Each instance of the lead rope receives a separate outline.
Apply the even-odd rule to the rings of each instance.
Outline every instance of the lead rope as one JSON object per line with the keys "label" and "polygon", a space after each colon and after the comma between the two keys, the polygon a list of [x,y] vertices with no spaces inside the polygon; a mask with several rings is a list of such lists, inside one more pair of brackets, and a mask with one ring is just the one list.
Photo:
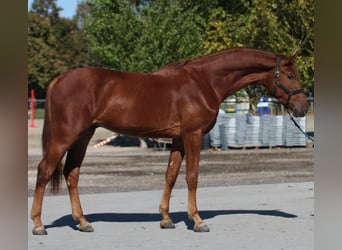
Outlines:
{"label": "lead rope", "polygon": [[293,116],[289,111],[290,110],[286,109],[287,113],[289,114],[290,118],[294,124],[307,138],[313,142],[314,142],[314,138],[304,131],[296,121]]}

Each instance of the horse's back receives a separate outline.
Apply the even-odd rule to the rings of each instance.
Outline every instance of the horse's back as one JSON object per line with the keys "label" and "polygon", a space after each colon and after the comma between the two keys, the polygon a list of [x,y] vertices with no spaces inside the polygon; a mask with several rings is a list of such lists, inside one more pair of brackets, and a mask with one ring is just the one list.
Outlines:
{"label": "horse's back", "polygon": [[164,133],[179,134],[179,117],[177,105],[178,97],[177,82],[175,83],[169,79],[159,75],[124,72],[110,70],[98,68],[77,68],[61,75],[54,79],[50,84],[47,96],[50,108],[50,115],[54,116],[53,120],[70,124],[85,124],[84,127],[92,124],[96,124],[121,133],[136,135],[144,135]]}
{"label": "horse's back", "polygon": [[115,94],[114,88],[118,88],[124,83],[128,73],[100,68],[84,67],[82,68],[77,68],[69,71],[58,76],[51,81],[48,87],[46,99],[48,101],[57,103],[60,102],[66,105],[71,105],[76,102],[80,108],[85,103],[89,104],[100,100],[105,101],[105,97],[110,93]]}
{"label": "horse's back", "polygon": [[174,88],[176,84],[172,81],[168,81],[167,78],[157,74],[150,73],[146,73],[126,72],[107,69],[102,68],[88,67],[74,69],[60,75],[51,81],[49,85],[48,91],[56,91],[55,88],[63,88],[68,89],[68,93],[75,94],[74,89],[78,89],[78,91],[82,91],[83,88],[92,88],[95,90],[96,88],[100,89],[109,88],[106,86],[112,86],[112,87],[121,85],[126,88],[132,90],[142,88],[152,90],[152,88],[157,89],[157,91],[162,91],[161,87],[167,91],[168,87]]}

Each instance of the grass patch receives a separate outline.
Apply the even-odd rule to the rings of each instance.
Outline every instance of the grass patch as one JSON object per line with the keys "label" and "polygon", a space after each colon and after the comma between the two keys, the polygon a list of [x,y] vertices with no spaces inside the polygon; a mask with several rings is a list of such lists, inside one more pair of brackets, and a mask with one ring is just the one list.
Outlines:
{"label": "grass patch", "polygon": [[[35,111],[34,118],[37,119],[44,119],[45,113],[45,109],[35,109]],[[28,119],[32,118],[31,117],[31,114],[29,109],[28,111]]]}

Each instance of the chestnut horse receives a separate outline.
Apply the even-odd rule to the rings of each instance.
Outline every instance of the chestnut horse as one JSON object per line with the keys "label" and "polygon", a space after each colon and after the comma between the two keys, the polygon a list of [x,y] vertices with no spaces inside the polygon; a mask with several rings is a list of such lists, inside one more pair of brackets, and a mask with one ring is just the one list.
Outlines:
{"label": "chestnut horse", "polygon": [[[182,160],[186,154],[186,179],[188,190],[188,217],[194,221],[194,232],[208,232],[209,228],[199,215],[196,202],[196,194],[202,136],[213,128],[221,102],[233,93],[249,84],[260,84],[295,116],[304,116],[308,108],[308,102],[300,87],[299,78],[294,65],[296,54],[291,56],[278,56],[271,52],[247,48],[232,48],[190,60],[170,64],[153,73],[142,73],[122,72],[98,68],[77,68],[61,75],[52,80],[47,90],[45,118],[42,138],[43,156],[38,166],[37,180],[31,213],[31,217],[34,223],[33,234],[47,234],[41,219],[43,197],[47,183],[52,179],[53,188],[57,192],[61,173],[65,177],[72,207],[72,216],[79,224],[80,231],[90,232],[94,230],[84,216],[79,199],[78,184],[80,169],[88,144],[96,128],[100,126],[118,133],[140,137],[169,138],[173,140],[166,173],[166,181],[159,209],[162,216],[160,224],[161,228],[175,228],[169,214],[169,203],[172,189],[178,175]],[[66,153],[65,167],[62,171],[60,162]]]}

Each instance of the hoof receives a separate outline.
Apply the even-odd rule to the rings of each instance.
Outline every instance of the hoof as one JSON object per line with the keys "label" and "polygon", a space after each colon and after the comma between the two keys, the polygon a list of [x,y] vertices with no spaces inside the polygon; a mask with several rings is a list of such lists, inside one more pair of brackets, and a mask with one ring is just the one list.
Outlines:
{"label": "hoof", "polygon": [[194,227],[194,231],[197,232],[209,232],[210,230],[208,226],[203,222],[204,223],[198,224],[200,225],[195,225]]}
{"label": "hoof", "polygon": [[94,228],[92,227],[90,223],[87,224],[83,226],[80,226],[79,229],[81,232],[94,232]]}
{"label": "hoof", "polygon": [[160,228],[163,229],[173,229],[175,228],[175,224],[170,220],[169,220],[165,222],[161,221],[163,222],[160,222]]}
{"label": "hoof", "polygon": [[48,234],[44,226],[39,226],[39,227],[32,229],[33,236],[34,235],[46,235]]}

